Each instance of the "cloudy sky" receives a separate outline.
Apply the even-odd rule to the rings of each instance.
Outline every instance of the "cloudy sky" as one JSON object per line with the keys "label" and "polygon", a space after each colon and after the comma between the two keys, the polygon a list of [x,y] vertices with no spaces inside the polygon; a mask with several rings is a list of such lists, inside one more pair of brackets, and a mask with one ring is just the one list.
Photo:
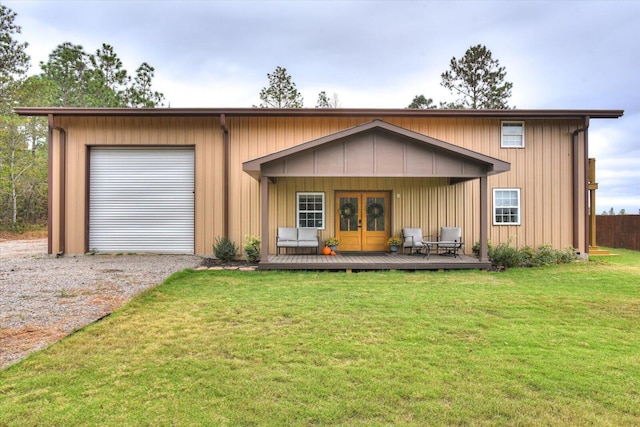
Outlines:
{"label": "cloudy sky", "polygon": [[624,109],[622,119],[590,121],[590,157],[596,157],[599,188],[597,195],[598,214],[613,207],[616,212],[623,208],[629,213],[640,212],[640,1],[375,1],[53,1],[4,1],[2,2],[17,13],[16,23],[22,27],[21,40],[29,43],[28,51],[32,59],[32,73],[40,73],[39,62],[44,61],[56,46],[66,41],[81,45],[91,54],[104,43],[111,44],[131,74],[144,61],[155,67],[154,89],[163,93],[171,107],[248,107],[259,104],[258,92],[268,84],[266,74],[283,65],[303,95],[306,107],[314,107],[320,91],[338,95],[341,108],[405,108],[418,93],[439,101],[454,100],[440,85],[440,74],[448,69],[451,57],[461,57],[471,45],[484,44],[507,70],[507,79],[514,84],[511,104],[524,109]]}

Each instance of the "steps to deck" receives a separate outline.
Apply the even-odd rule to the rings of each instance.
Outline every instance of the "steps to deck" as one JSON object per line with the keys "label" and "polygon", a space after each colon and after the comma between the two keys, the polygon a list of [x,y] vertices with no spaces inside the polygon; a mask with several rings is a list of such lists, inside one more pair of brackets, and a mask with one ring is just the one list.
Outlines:
{"label": "steps to deck", "polygon": [[597,256],[606,255],[611,255],[611,252],[607,250],[602,250],[600,249],[596,246],[590,246],[589,249],[589,255],[599,255]]}

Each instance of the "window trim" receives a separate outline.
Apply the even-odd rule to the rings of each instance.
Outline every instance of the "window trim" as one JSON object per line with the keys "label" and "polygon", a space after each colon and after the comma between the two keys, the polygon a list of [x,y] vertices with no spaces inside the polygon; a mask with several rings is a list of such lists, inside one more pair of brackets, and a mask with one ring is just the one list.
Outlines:
{"label": "window trim", "polygon": [[325,192],[302,191],[300,192],[296,192],[296,227],[300,228],[300,212],[318,212],[314,210],[313,211],[309,210],[301,211],[300,208],[300,196],[321,196],[322,209],[321,213],[322,213],[322,227],[315,227],[323,231],[326,227],[326,197]]}
{"label": "window trim", "polygon": [[[494,226],[517,226],[521,225],[522,221],[522,209],[521,188],[494,188],[493,191],[492,221]],[[502,191],[513,191],[517,192],[518,202],[517,206],[496,206],[496,197],[497,193]],[[496,219],[497,215],[496,210],[498,208],[506,208],[517,208],[517,222],[497,222]]]}
{"label": "window trim", "polygon": [[[521,149],[525,148],[525,121],[517,121],[509,120],[507,121],[501,121],[501,148],[507,148]],[[506,125],[515,125],[513,124],[521,125],[522,129],[521,134],[516,134],[521,136],[521,145],[510,145],[505,143],[505,137],[506,135],[504,131]],[[508,134],[511,135],[517,135],[515,134]]]}

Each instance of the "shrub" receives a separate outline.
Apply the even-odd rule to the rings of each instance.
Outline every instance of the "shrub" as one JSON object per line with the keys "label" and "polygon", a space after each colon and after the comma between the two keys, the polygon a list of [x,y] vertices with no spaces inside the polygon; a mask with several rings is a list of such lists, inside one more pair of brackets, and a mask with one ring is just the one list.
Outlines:
{"label": "shrub", "polygon": [[245,235],[244,251],[248,262],[253,263],[260,261],[260,241],[261,243],[260,237],[248,235]]}
{"label": "shrub", "polygon": [[549,245],[541,245],[536,248],[525,246],[519,249],[512,247],[508,241],[507,243],[502,243],[489,250],[489,259],[494,265],[500,269],[519,267],[535,267],[556,264],[569,263],[577,259],[574,248],[570,247],[562,251],[555,250]]}
{"label": "shrub", "polygon": [[238,248],[236,247],[235,243],[231,242],[227,237],[220,238],[216,237],[214,247],[214,251],[215,257],[219,259],[223,262],[228,262],[233,261],[236,257]]}
{"label": "shrub", "polygon": [[534,247],[529,246],[525,246],[520,249],[521,255],[521,266],[527,267],[531,267],[535,266],[536,251]]}
{"label": "shrub", "polygon": [[560,264],[561,263],[570,263],[576,260],[577,260],[578,256],[577,255],[574,247],[570,246],[563,251],[559,251],[558,254],[558,258],[557,262]]}
{"label": "shrub", "polygon": [[503,268],[511,268],[516,267],[521,265],[522,261],[522,257],[520,251],[516,248],[507,243],[502,243],[489,250],[489,259],[492,263],[498,267]]}

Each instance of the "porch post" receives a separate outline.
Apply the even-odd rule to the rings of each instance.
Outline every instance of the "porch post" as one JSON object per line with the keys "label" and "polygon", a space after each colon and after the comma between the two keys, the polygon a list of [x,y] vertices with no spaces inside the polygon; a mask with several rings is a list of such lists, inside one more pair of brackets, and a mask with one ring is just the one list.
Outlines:
{"label": "porch post", "polygon": [[487,176],[482,176],[480,179],[480,243],[479,262],[488,262],[488,213],[488,181]]}
{"label": "porch post", "polygon": [[261,226],[261,252],[260,250],[261,260],[266,261],[268,260],[269,246],[269,202],[268,179],[266,176],[262,175],[260,179],[260,193],[261,197],[260,204]]}

